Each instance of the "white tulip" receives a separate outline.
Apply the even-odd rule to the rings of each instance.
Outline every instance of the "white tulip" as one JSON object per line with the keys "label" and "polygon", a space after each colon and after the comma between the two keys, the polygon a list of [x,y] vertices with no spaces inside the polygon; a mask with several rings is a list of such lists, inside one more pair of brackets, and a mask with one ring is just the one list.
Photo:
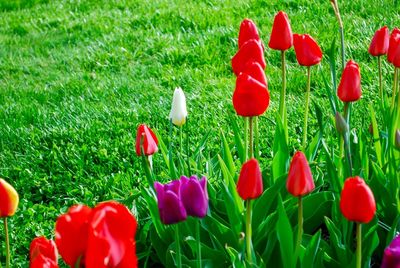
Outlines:
{"label": "white tulip", "polygon": [[186,99],[183,91],[180,87],[176,87],[174,93],[172,103],[171,111],[170,112],[169,117],[173,124],[177,126],[181,126],[186,122],[186,118],[188,114],[186,106]]}

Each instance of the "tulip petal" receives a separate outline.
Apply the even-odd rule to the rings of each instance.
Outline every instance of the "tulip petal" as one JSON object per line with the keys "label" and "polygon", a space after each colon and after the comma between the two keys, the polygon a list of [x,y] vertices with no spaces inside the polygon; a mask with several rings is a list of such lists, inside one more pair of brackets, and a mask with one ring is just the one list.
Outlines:
{"label": "tulip petal", "polygon": [[189,181],[182,185],[181,193],[182,195],[181,197],[186,210],[188,215],[196,217],[203,218],[207,214],[208,204],[208,199],[203,189],[204,189],[196,177],[191,177]]}
{"label": "tulip petal", "polygon": [[3,179],[0,178],[0,217],[6,217],[13,216],[15,213],[17,209],[19,201],[19,197],[18,194],[14,188],[7,182]]}

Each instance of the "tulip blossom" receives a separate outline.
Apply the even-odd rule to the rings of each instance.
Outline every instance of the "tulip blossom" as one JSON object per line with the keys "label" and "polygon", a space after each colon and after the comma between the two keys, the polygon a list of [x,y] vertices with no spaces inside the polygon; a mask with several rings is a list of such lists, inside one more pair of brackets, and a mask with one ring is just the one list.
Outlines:
{"label": "tulip blossom", "polygon": [[340,204],[340,209],[345,218],[346,218],[350,221],[353,221],[361,223],[367,223],[371,221],[375,215],[376,207],[374,196],[371,190],[362,178],[357,176],[349,178],[345,181],[343,189],[341,193]]}
{"label": "tulip blossom", "polygon": [[399,268],[400,266],[400,235],[397,235],[392,241],[389,245],[384,251],[383,259],[382,261],[381,268]]}
{"label": "tulip blossom", "polygon": [[65,262],[72,267],[74,267],[79,259],[82,268],[85,260],[85,253],[87,246],[89,222],[90,220],[92,210],[88,207],[83,205],[75,205],[70,208],[66,213],[62,215],[57,219],[55,229],[56,233],[55,237],[55,241],[60,254]]}
{"label": "tulip blossom", "polygon": [[135,218],[125,206],[113,201],[98,204],[92,211],[92,215],[88,229],[88,245],[85,254],[85,262],[86,268],[104,268],[113,267],[124,268],[137,267],[137,261],[135,241],[135,236],[137,225]]}
{"label": "tulip blossom", "polygon": [[263,185],[262,176],[258,161],[254,157],[246,162],[242,166],[237,184],[237,191],[240,197],[244,200],[255,199],[261,195],[263,191]]}
{"label": "tulip blossom", "polygon": [[322,56],[322,52],[320,48],[316,42],[310,35],[306,34],[294,34],[293,37],[293,41],[296,57],[299,64],[303,66],[312,66],[317,64],[321,62]]}
{"label": "tulip blossom", "polygon": [[232,59],[232,67],[235,74],[237,77],[244,70],[246,65],[248,61],[254,61],[258,63],[259,63],[263,70],[266,66],[265,58],[264,60],[264,54],[262,45],[256,39],[252,39],[243,44],[239,50]]}
{"label": "tulip blossom", "polygon": [[186,119],[188,115],[186,104],[186,99],[183,91],[180,87],[176,87],[174,92],[172,104],[170,114],[169,113],[169,118],[175,126],[181,126],[186,123]]}
{"label": "tulip blossom", "polygon": [[58,268],[58,255],[56,246],[53,240],[49,240],[44,237],[38,237],[31,241],[30,250],[30,268]]}
{"label": "tulip blossom", "polygon": [[140,124],[137,130],[136,143],[136,153],[139,157],[141,154],[141,147],[143,147],[143,151],[146,156],[151,155],[158,151],[158,140],[156,136],[151,129],[144,124]]}
{"label": "tulip blossom", "polygon": [[237,78],[236,82],[236,86],[235,90],[233,94],[233,105],[238,115],[247,117],[256,116],[263,114],[267,109],[269,105],[270,96],[266,85],[263,84],[254,78],[249,75],[245,73],[241,73]]}
{"label": "tulip blossom", "polygon": [[244,19],[241,24],[240,27],[238,41],[238,45],[240,49],[248,40],[254,39],[259,42],[261,42],[260,39],[257,28],[253,21],[249,19]]}
{"label": "tulip blossom", "polygon": [[400,67],[400,29],[396,28],[392,31],[392,32],[390,36],[388,49],[387,56],[388,61],[397,67]]}
{"label": "tulip blossom", "polygon": [[188,215],[195,217],[202,218],[207,214],[208,206],[207,178],[203,177],[202,176],[201,180],[198,180],[197,176],[192,176],[189,178],[183,176],[180,178],[181,182],[181,195],[184,206]]}
{"label": "tulip blossom", "polygon": [[359,67],[357,63],[350,59],[347,63],[345,68],[343,72],[337,92],[338,98],[344,102],[352,102],[356,101],[360,99],[362,94],[361,91],[361,77]]}
{"label": "tulip blossom", "polygon": [[288,17],[286,13],[282,11],[281,11],[279,12],[278,12],[274,19],[273,27],[272,28],[270,40],[268,45],[271,49],[284,51],[292,47],[293,43],[293,37],[291,28],[290,23]]}
{"label": "tulip blossom", "polygon": [[187,216],[187,213],[182,200],[181,191],[181,180],[174,180],[167,184],[163,185],[158,182],[155,182],[154,185],[157,195],[158,203],[158,207],[161,221],[165,224],[172,224],[180,222],[186,220]]}
{"label": "tulip blossom", "polygon": [[389,31],[386,25],[380,29],[376,31],[373,37],[370,45],[368,51],[372,56],[381,56],[386,54],[388,50],[389,44]]}
{"label": "tulip blossom", "polygon": [[244,70],[242,71],[258,81],[259,82],[266,86],[267,86],[267,82],[266,77],[264,71],[260,65],[260,64],[254,61],[248,61],[246,64]]}
{"label": "tulip blossom", "polygon": [[18,206],[19,201],[19,197],[18,194],[14,188],[7,182],[3,179],[0,178],[0,217],[6,217],[13,216],[15,213]]}
{"label": "tulip blossom", "polygon": [[298,197],[303,196],[313,191],[315,187],[311,171],[307,160],[304,154],[300,151],[296,152],[291,161],[287,180],[286,185],[288,192],[294,196]]}

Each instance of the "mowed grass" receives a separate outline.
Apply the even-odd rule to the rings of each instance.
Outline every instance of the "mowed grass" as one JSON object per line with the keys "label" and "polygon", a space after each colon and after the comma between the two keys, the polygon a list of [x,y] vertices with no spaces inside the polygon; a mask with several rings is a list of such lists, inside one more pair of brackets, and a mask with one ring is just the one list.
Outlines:
{"label": "mowed grass", "polygon": [[[37,235],[53,237],[55,218],[73,204],[84,203],[91,206],[100,201],[112,199],[122,201],[132,209],[133,200],[138,199],[138,186],[145,181],[139,160],[134,153],[134,140],[137,124],[144,123],[155,128],[165,140],[168,132],[168,117],[173,89],[179,85],[186,93],[189,113],[188,124],[192,148],[212,129],[204,154],[212,156],[220,146],[219,130],[229,130],[229,116],[235,116],[231,101],[235,80],[229,62],[237,49],[237,36],[241,19],[250,18],[257,24],[262,39],[267,45],[274,15],[278,10],[285,10],[290,17],[293,32],[311,34],[326,52],[334,38],[338,39],[337,23],[329,1],[267,1],[107,1],[45,1],[41,0],[21,1],[1,0],[0,5],[0,175],[14,185],[21,197],[18,213],[10,220],[13,262],[13,267],[27,267],[29,242]],[[358,1],[339,1],[344,21],[347,57],[360,63],[362,75],[363,99],[355,105],[353,111],[354,125],[361,129],[369,126],[367,104],[377,99],[377,76],[376,61],[367,54],[369,42],[375,30],[384,25],[391,27],[400,26],[399,6],[392,0]],[[305,84],[305,69],[297,65],[293,49],[288,52],[288,107],[291,145],[294,151],[300,144]],[[270,159],[276,112],[279,104],[280,76],[280,53],[266,49],[267,73],[271,95],[270,108],[260,120],[261,151],[264,163]],[[331,116],[321,73],[329,78],[329,67],[325,58],[321,69],[313,66],[312,101],[323,109],[327,121]],[[156,164],[161,162],[161,155],[155,155],[154,162],[158,179],[168,179],[166,168]],[[311,104],[310,139],[317,131],[314,104]],[[391,92],[391,68],[385,63],[386,91]],[[0,243],[2,248],[0,260],[4,261],[4,243]]]}

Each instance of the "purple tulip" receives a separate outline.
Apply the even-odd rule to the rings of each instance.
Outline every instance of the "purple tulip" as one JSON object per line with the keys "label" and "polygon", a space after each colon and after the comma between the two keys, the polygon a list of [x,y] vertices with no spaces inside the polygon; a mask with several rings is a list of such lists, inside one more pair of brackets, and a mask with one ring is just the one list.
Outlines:
{"label": "purple tulip", "polygon": [[165,224],[172,224],[180,222],[186,220],[187,214],[181,198],[181,180],[174,180],[167,184],[163,185],[158,182],[154,182],[154,186],[157,193],[158,205],[161,221]]}
{"label": "purple tulip", "polygon": [[399,235],[393,239],[389,246],[385,249],[382,263],[381,268],[400,268],[400,235]]}
{"label": "purple tulip", "polygon": [[198,180],[197,176],[192,176],[189,178],[183,176],[180,178],[181,182],[181,190],[182,200],[188,215],[195,217],[203,218],[207,214],[208,206],[207,178],[202,176],[201,180]]}

